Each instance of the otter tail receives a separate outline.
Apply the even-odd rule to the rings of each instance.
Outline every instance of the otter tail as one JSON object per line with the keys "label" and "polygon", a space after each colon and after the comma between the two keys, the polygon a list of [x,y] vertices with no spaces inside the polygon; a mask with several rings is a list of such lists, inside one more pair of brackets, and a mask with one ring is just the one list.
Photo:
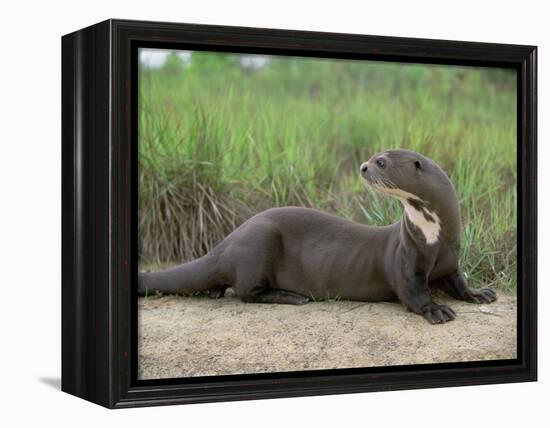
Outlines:
{"label": "otter tail", "polygon": [[165,294],[173,294],[177,293],[188,294],[199,291],[207,290],[217,285],[217,275],[214,268],[215,263],[212,256],[205,256],[195,260],[163,271],[143,273],[138,273],[138,295],[142,296],[154,294],[156,292],[161,292]]}

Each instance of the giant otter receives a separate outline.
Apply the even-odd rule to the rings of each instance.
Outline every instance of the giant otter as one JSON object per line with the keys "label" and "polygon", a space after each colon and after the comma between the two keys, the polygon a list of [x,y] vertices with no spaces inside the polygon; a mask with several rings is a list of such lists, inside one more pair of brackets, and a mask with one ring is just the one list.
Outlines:
{"label": "giant otter", "polygon": [[361,176],[377,191],[400,200],[404,208],[403,219],[393,224],[379,227],[367,226],[310,208],[293,207],[273,208],[257,214],[242,224],[204,257],[160,272],[139,273],[139,295],[157,291],[168,293],[187,293],[209,289],[211,296],[220,297],[231,286],[237,296],[246,302],[262,303],[305,304],[309,298],[320,299],[329,297],[372,302],[398,299],[408,309],[422,316],[431,323],[444,323],[456,318],[452,308],[432,302],[430,287],[437,287],[456,299],[479,303],[489,303],[496,300],[496,294],[488,288],[480,289],[470,288],[458,265],[461,224],[458,199],[453,185],[443,170],[432,160],[420,154],[406,150],[389,150],[372,157],[360,167]]}

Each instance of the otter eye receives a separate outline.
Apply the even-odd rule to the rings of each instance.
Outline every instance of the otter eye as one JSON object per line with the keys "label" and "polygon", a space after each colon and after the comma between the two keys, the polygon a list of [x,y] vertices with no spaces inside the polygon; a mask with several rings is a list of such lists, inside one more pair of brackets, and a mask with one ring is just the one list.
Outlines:
{"label": "otter eye", "polygon": [[376,162],[377,166],[383,169],[384,167],[385,169],[386,164],[385,160],[382,158],[377,158],[375,162]]}
{"label": "otter eye", "polygon": [[420,161],[417,160],[414,162],[416,169],[421,169],[421,165]]}

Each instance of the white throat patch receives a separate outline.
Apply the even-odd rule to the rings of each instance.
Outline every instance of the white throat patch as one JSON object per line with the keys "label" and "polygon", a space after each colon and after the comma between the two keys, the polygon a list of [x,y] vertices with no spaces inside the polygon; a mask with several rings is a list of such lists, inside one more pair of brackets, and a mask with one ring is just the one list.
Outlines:
{"label": "white throat patch", "polygon": [[408,200],[411,199],[424,205],[424,203],[420,198],[412,194],[399,189],[385,188],[376,186],[377,190],[391,195],[399,199],[404,206],[405,212],[408,218],[414,225],[420,229],[424,236],[427,244],[434,244],[438,241],[441,228],[441,222],[436,213],[429,210],[424,206],[420,210],[414,207]]}
{"label": "white throat patch", "polygon": [[[404,205],[406,214],[411,222],[421,230],[426,240],[427,244],[434,244],[438,241],[441,228],[439,217],[435,213],[424,208],[425,211],[420,211],[415,208],[406,200],[402,200]],[[433,222],[426,219],[426,213],[431,219],[435,220]]]}

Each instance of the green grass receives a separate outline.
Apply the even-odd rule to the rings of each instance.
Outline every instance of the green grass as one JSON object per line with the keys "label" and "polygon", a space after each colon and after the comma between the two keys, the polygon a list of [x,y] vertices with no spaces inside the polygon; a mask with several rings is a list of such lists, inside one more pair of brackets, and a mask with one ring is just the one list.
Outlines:
{"label": "green grass", "polygon": [[141,68],[139,75],[139,213],[140,261],[144,266],[186,261],[205,254],[239,224],[253,214],[273,206],[297,205],[315,207],[365,224],[380,225],[398,221],[403,211],[398,202],[375,194],[365,186],[358,173],[359,165],[374,153],[392,148],[412,149],[431,157],[447,171],[457,189],[461,204],[463,226],[461,264],[473,285],[490,284],[505,291],[516,288],[516,89],[515,73],[494,69],[368,62],[337,61],[275,57],[262,69],[244,71],[239,65],[237,55],[194,53],[190,65],[178,64],[174,58],[161,70]]}

